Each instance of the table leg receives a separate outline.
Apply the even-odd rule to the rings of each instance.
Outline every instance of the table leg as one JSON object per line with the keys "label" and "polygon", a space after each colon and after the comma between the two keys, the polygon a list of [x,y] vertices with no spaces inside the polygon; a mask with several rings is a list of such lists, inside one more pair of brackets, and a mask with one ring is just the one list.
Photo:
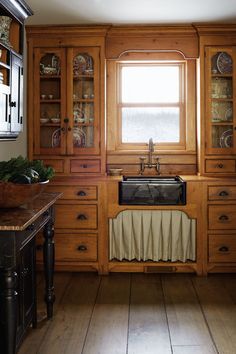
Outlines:
{"label": "table leg", "polygon": [[47,317],[48,319],[52,318],[53,314],[53,304],[55,300],[54,289],[53,279],[54,275],[54,262],[55,258],[54,241],[53,239],[54,235],[53,221],[50,219],[44,228],[44,239],[45,239],[44,243],[43,252],[44,263],[45,283],[45,300],[47,307]]}
{"label": "table leg", "polygon": [[1,347],[0,349],[1,353],[10,354],[16,354],[16,342],[17,320],[17,291],[16,293],[17,285],[17,273],[12,270],[0,270],[0,313],[1,335]]}

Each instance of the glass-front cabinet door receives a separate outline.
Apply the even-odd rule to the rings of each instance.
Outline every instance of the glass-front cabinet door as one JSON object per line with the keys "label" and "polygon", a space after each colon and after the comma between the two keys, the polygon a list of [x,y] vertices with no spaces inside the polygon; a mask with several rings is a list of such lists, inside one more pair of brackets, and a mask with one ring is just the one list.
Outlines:
{"label": "glass-front cabinet door", "polygon": [[35,148],[35,154],[70,155],[74,155],[99,154],[99,131],[98,127],[99,115],[99,52],[99,48],[80,47],[78,48],[58,48],[36,49],[35,52],[35,82],[37,83],[34,106],[35,108],[35,122],[34,126]]}
{"label": "glass-front cabinet door", "polygon": [[236,79],[235,74],[236,70],[235,63],[236,48],[222,48],[208,47],[206,53],[206,101],[206,152],[209,154],[230,154],[235,152],[235,109],[235,85]]}

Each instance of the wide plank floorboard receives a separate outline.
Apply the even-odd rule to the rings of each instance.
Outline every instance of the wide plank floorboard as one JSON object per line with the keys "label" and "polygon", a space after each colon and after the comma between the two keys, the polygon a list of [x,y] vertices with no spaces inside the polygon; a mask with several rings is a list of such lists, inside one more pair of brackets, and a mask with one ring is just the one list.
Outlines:
{"label": "wide plank floorboard", "polygon": [[82,352],[84,354],[125,354],[127,345],[128,318],[129,312],[130,282],[130,275],[125,276],[117,274],[112,274],[109,276],[102,277],[101,285],[91,320],[86,339],[84,348]]}
{"label": "wide plank floorboard", "polygon": [[160,277],[155,275],[145,274],[132,274],[132,281],[131,289],[130,310],[129,329],[128,338],[128,354],[142,354],[146,353],[153,354],[171,354],[171,348],[168,327],[162,290]]}
{"label": "wide plank floorboard", "polygon": [[94,273],[55,273],[55,284],[56,300],[53,319],[48,321],[46,317],[45,305],[43,300],[44,290],[44,283],[41,274],[38,280],[38,329],[29,329],[18,354],[236,354],[236,275],[210,275],[204,278],[186,274],[146,274],[112,273],[108,276],[100,276]]}
{"label": "wide plank floorboard", "polygon": [[174,276],[169,275],[167,276],[163,276],[163,286],[167,315],[170,331],[171,342],[173,346],[200,346],[204,347],[207,346],[211,347],[213,345],[211,337],[195,292],[191,280],[191,276],[188,276],[179,274]]}
{"label": "wide plank floorboard", "polygon": [[[210,276],[207,278],[197,278],[193,279],[194,285],[198,294],[202,308],[219,353],[224,354],[231,354],[236,353],[236,306],[226,286],[224,285],[226,281],[222,276]],[[235,287],[235,279],[233,283]]]}

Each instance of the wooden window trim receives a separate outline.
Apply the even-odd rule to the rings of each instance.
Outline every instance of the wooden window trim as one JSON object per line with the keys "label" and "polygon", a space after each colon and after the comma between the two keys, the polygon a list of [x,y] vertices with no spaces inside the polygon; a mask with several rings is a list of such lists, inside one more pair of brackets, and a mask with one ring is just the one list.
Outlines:
{"label": "wooden window trim", "polygon": [[121,144],[121,118],[119,115],[119,99],[120,93],[117,89],[119,86],[119,71],[120,63],[130,62],[139,60],[140,63],[148,60],[151,62],[162,60],[168,63],[184,63],[185,68],[185,72],[183,73],[185,82],[184,101],[181,107],[182,113],[185,119],[181,120],[180,128],[183,133],[181,143],[167,143],[155,144],[155,150],[162,153],[175,154],[177,150],[179,153],[190,154],[196,153],[196,111],[195,94],[196,96],[195,79],[196,63],[195,59],[186,59],[182,57],[179,52],[175,53],[171,52],[147,53],[133,53],[128,56],[123,57],[118,60],[107,60],[107,143],[107,155],[122,154],[126,155],[145,152],[147,148],[147,144],[125,143]]}

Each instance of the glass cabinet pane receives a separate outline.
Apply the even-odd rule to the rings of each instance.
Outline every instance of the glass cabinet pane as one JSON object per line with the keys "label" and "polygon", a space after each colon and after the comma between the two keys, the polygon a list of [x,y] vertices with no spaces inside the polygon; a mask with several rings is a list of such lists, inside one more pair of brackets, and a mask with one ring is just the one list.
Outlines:
{"label": "glass cabinet pane", "polygon": [[75,55],[73,59],[73,123],[74,127],[73,132],[73,147],[82,147],[87,148],[94,147],[94,101],[95,97],[94,82],[94,61],[92,57],[87,53],[80,53]]}
{"label": "glass cabinet pane", "polygon": [[218,51],[214,48],[209,48],[208,52],[209,58],[209,63],[210,67],[208,67],[209,77],[209,86],[206,92],[209,92],[208,103],[208,131],[210,144],[209,148],[209,152],[216,153],[221,153],[222,149],[234,149],[233,129],[234,123],[234,106],[233,102],[234,90],[233,65],[233,53],[232,49],[222,51]]}
{"label": "glass cabinet pane", "polygon": [[40,104],[40,148],[51,149],[60,148],[61,144],[61,91],[61,81],[60,77],[61,69],[61,64],[59,56],[54,53],[47,53],[41,57],[39,66],[40,76],[40,98],[39,96]]}

